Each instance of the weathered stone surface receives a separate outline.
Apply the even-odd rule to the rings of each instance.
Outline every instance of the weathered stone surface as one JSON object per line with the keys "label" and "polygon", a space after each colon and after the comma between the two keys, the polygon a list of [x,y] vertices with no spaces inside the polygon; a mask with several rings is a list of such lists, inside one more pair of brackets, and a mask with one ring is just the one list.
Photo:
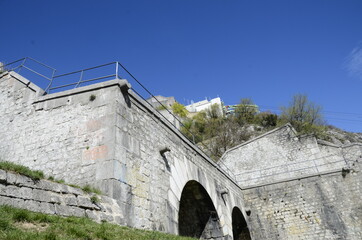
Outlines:
{"label": "weathered stone surface", "polygon": [[[256,140],[254,146],[250,146],[244,151],[258,157],[240,166],[230,166],[224,171],[188,140],[175,128],[165,121],[158,112],[150,108],[146,102],[125,86],[125,81],[115,80],[86,87],[40,97],[39,91],[24,85],[24,79],[8,76],[0,78],[0,155],[2,159],[44,171],[46,175],[81,185],[89,184],[101,187],[102,191],[114,200],[100,198],[100,209],[95,207],[81,190],[43,180],[33,185],[25,179],[19,180],[15,174],[9,174],[0,194],[2,201],[23,206],[27,201],[29,208],[53,212],[65,216],[82,216],[86,214],[99,221],[103,219],[139,228],[157,230],[177,234],[180,220],[180,207],[184,197],[183,189],[190,182],[198,182],[207,194],[200,195],[200,190],[195,190],[195,201],[203,201],[207,198],[211,202],[204,212],[215,215],[215,225],[209,223],[204,235],[216,238],[230,238],[233,234],[232,210],[236,207],[244,215],[253,239],[276,239],[337,239],[341,237],[360,240],[360,204],[356,197],[345,196],[346,214],[338,203],[343,201],[337,197],[345,192],[351,195],[356,193],[340,186],[341,180],[356,177],[348,183],[360,196],[359,172],[344,173],[343,179],[314,180],[309,176],[301,186],[297,179],[283,186],[270,182],[269,186],[242,190],[225,171],[239,176],[239,183],[249,185],[260,179],[273,174],[283,175],[284,168],[279,166],[295,158],[293,169],[301,177],[316,173],[309,169],[299,171],[311,165],[304,164],[303,160],[310,160],[324,152],[337,153],[342,149],[317,142],[311,137],[296,137],[292,131],[287,129],[283,137]],[[347,159],[352,162],[361,146],[352,146],[345,151]],[[336,158],[330,158],[323,162],[323,171],[329,170]],[[27,190],[18,190],[22,186],[33,189],[33,198],[25,201]],[[264,145],[273,150],[273,155],[263,150]],[[316,205],[312,205],[314,195],[319,196]],[[284,189],[288,189],[290,196],[282,199],[285,194]],[[161,155],[161,150],[166,148],[171,150]],[[235,153],[233,158],[236,162],[240,156]],[[97,98],[89,100],[93,94]],[[77,196],[77,205],[73,202]],[[263,166],[272,167],[266,170]]]}
{"label": "weathered stone surface", "polygon": [[48,202],[52,201],[51,200],[51,192],[46,190],[34,189],[33,192],[33,199],[37,201]]}
{"label": "weathered stone surface", "polygon": [[98,213],[97,215],[96,212],[92,210],[88,209],[86,210],[85,211],[86,217],[87,217],[94,220],[95,221],[100,222],[100,218]]}
{"label": "weathered stone surface", "polygon": [[40,207],[40,202],[31,200],[28,200],[24,201],[24,206],[21,208],[24,208],[30,211],[39,212],[41,212],[42,211]]}
{"label": "weathered stone surface", "polygon": [[226,151],[219,163],[222,168],[236,178],[239,184],[243,187],[248,187],[259,184],[273,183],[293,178],[299,178],[314,174],[318,174],[350,167],[350,163],[362,156],[362,144],[357,143],[350,145],[342,145],[338,146],[324,141],[318,140],[313,136],[298,136],[296,132],[289,123],[233,148]]}
{"label": "weathered stone surface", "polygon": [[6,176],[6,172],[5,171],[0,169],[0,182],[5,181],[6,181],[7,177]]}
{"label": "weathered stone surface", "polygon": [[66,193],[73,194],[77,196],[79,195],[83,195],[84,193],[81,189],[69,186],[66,186],[66,191],[63,192]]}
{"label": "weathered stone surface", "polygon": [[78,196],[77,198],[78,206],[84,208],[94,209],[95,207],[95,206],[91,201],[89,197],[85,196]]}
{"label": "weathered stone surface", "polygon": [[[360,221],[362,218],[362,206],[360,201],[362,192],[362,176],[359,168],[356,168],[357,174],[349,173],[343,178],[341,171],[320,176],[316,176],[298,180],[292,180],[287,182],[271,184],[266,187],[256,187],[244,191],[245,206],[250,212],[250,216],[247,217],[252,234],[255,239],[345,239],[362,239],[362,225]],[[260,231],[260,229],[266,229],[266,231]]]}
{"label": "weathered stone surface", "polygon": [[55,205],[50,203],[42,202],[40,202],[39,205],[40,212],[48,214],[54,214],[56,213],[55,209]]}
{"label": "weathered stone surface", "polygon": [[[102,219],[107,219],[112,222],[120,221],[120,208],[115,200],[105,196],[99,196],[100,201],[99,206],[105,205],[102,209],[90,201],[90,197],[87,193],[83,196],[83,192],[72,187],[70,191],[68,191],[68,186],[62,184],[49,182],[49,181],[34,182],[32,181],[28,182],[25,177],[17,176],[9,172],[11,182],[7,182],[7,177],[0,184],[0,205],[8,205],[29,210],[32,211],[65,216],[77,216],[82,217],[86,215],[85,208],[90,209],[87,213],[91,218],[97,221],[101,220],[100,215],[102,212]],[[23,186],[22,182],[26,182],[27,187]],[[25,180],[18,181],[15,179],[25,179]],[[8,172],[4,171],[6,177]]]}
{"label": "weathered stone surface", "polygon": [[67,195],[63,195],[62,198],[65,204],[66,205],[73,206],[77,206],[78,204],[77,197],[74,197],[76,196],[69,194],[65,194]]}
{"label": "weathered stone surface", "polygon": [[77,207],[61,205],[55,205],[55,210],[56,214],[63,216],[71,216],[84,217],[85,215],[85,210]]}

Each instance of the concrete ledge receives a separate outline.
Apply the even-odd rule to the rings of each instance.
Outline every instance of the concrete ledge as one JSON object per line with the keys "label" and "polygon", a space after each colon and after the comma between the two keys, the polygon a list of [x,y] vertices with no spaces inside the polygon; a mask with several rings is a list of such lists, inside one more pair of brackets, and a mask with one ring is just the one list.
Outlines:
{"label": "concrete ledge", "polygon": [[127,90],[131,88],[131,85],[127,80],[123,79],[113,79],[115,80],[111,80],[104,82],[98,83],[68,90],[39,97],[39,98],[34,101],[34,105],[36,103],[44,102],[53,99],[65,97],[82,93],[110,87],[115,86],[119,86],[119,88],[123,90]]}
{"label": "concrete ledge", "polygon": [[11,71],[10,73],[9,71],[9,75],[25,85],[31,90],[37,93],[37,96],[39,96],[43,95],[45,91],[44,90],[33,83],[19,74],[15,72]]}

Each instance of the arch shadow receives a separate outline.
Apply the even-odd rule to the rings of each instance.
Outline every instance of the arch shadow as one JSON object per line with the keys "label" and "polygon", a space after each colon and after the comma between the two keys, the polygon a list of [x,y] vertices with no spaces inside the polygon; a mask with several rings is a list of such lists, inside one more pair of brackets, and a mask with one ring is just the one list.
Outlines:
{"label": "arch shadow", "polygon": [[232,221],[233,239],[236,240],[251,240],[251,236],[245,219],[241,211],[238,207],[234,207],[232,211]]}
{"label": "arch shadow", "polygon": [[179,230],[179,235],[184,236],[193,237],[201,239],[222,239],[223,235],[218,215],[213,203],[209,195],[203,186],[197,181],[192,180],[187,182],[182,191],[181,196],[180,203],[178,220]]}

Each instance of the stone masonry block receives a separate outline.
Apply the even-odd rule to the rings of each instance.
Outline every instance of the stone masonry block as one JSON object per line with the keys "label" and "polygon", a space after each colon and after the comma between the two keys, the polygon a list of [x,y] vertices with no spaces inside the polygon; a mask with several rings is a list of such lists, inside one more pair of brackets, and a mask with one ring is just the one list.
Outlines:
{"label": "stone masonry block", "polygon": [[69,186],[66,186],[65,184],[66,189],[67,190],[63,193],[72,194],[76,196],[84,194],[82,190],[81,189]]}
{"label": "stone masonry block", "polygon": [[12,206],[13,204],[13,199],[15,199],[10,197],[4,196],[0,196],[0,205],[7,205]]}
{"label": "stone masonry block", "polygon": [[33,191],[33,199],[37,201],[47,202],[51,202],[52,201],[52,197],[51,192],[43,190],[35,189]]}
{"label": "stone masonry block", "polygon": [[0,169],[0,182],[2,182],[6,181],[7,177],[6,178],[6,174],[7,176],[6,171]]}
{"label": "stone masonry block", "polygon": [[62,197],[63,201],[65,204],[65,205],[76,206],[78,205],[77,197],[73,196],[75,195],[68,194],[67,195],[63,195]]}
{"label": "stone masonry block", "polygon": [[17,174],[11,173],[12,172],[7,172],[7,182],[10,184],[15,184],[17,179]]}
{"label": "stone masonry block", "polygon": [[47,110],[52,109],[59,108],[59,107],[67,105],[68,101],[68,98],[56,98],[58,99],[53,99],[46,102],[46,108]]}
{"label": "stone masonry block", "polygon": [[61,193],[66,192],[66,185],[61,184],[45,180],[41,180],[35,185],[40,189],[41,189],[53,192]]}
{"label": "stone masonry block", "polygon": [[71,216],[84,217],[85,215],[85,210],[77,207],[61,205],[55,205],[55,210],[56,214],[63,216]]}
{"label": "stone masonry block", "polygon": [[122,165],[119,161],[115,160],[111,160],[107,161],[104,161],[97,164],[96,178],[97,180],[110,179],[121,179],[124,171],[124,165]]}
{"label": "stone masonry block", "polygon": [[78,206],[83,208],[94,209],[95,206],[94,205],[91,201],[89,197],[82,196],[78,196],[77,198],[78,202]]}
{"label": "stone masonry block", "polygon": [[40,203],[41,202],[30,200],[26,200],[24,203],[24,208],[30,211],[39,212],[41,212]]}
{"label": "stone masonry block", "polygon": [[55,212],[55,208],[54,204],[44,202],[40,202],[39,205],[40,206],[40,210],[42,213],[51,214],[55,214],[56,210]]}
{"label": "stone masonry block", "polygon": [[82,154],[82,162],[87,162],[92,163],[100,161],[105,160],[108,158],[109,154],[109,150],[107,145],[100,145],[102,146],[97,146],[89,148],[90,149],[85,149]]}
{"label": "stone masonry block", "polygon": [[19,194],[20,188],[21,187],[17,187],[12,185],[9,185],[5,187],[3,194],[4,195],[12,197],[20,197],[20,192]]}
{"label": "stone masonry block", "polygon": [[34,180],[31,179],[31,178],[18,174],[15,175],[16,178],[14,183],[19,186],[33,187],[34,185]]}
{"label": "stone masonry block", "polygon": [[100,220],[99,213],[93,210],[92,210],[86,209],[88,210],[85,210],[86,217],[87,217],[97,222],[101,221]]}
{"label": "stone masonry block", "polygon": [[33,189],[26,187],[21,187],[19,190],[19,198],[26,199],[32,199],[33,195]]}

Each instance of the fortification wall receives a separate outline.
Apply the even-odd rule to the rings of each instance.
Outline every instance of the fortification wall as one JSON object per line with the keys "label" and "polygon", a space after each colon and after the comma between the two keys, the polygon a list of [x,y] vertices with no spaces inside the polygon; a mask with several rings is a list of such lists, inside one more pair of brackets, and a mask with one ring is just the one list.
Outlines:
{"label": "fortification wall", "polygon": [[7,205],[32,211],[63,216],[68,216],[87,217],[99,222],[103,220],[118,224],[123,224],[122,220],[124,219],[117,203],[115,200],[106,196],[96,195],[97,202],[92,202],[92,196],[96,196],[93,194],[87,194],[80,189],[57,183],[46,180],[41,180],[35,181],[25,176],[18,174],[6,171],[0,169],[0,205]]}
{"label": "fortification wall", "polygon": [[59,179],[64,179],[70,183],[96,185],[107,195],[116,200],[120,208],[121,222],[132,227],[163,231],[178,234],[180,200],[185,185],[191,180],[200,183],[210,197],[217,213],[215,220],[220,226],[219,236],[212,236],[212,231],[205,229],[204,238],[232,238],[232,209],[237,206],[244,214],[241,189],[210,159],[184,137],[157,112],[130,90],[127,82],[123,80],[115,80],[39,97],[41,90],[14,72],[4,74],[0,79],[0,138],[5,140],[0,143],[0,152],[2,160],[10,161],[40,170]]}
{"label": "fortification wall", "polygon": [[225,170],[231,169],[238,183],[242,187],[249,187],[253,185],[278,182],[282,180],[303,177],[307,175],[319,174],[331,171],[339,170],[350,167],[350,162],[359,158],[362,154],[362,144],[352,144],[344,146],[339,146],[326,142],[318,140],[313,136],[298,136],[290,124],[287,124],[240,145],[228,150],[223,156],[220,162],[226,166]]}
{"label": "fortification wall", "polygon": [[[179,212],[179,205],[183,189],[187,182],[194,180],[198,182],[205,188],[213,203],[218,215],[223,234],[227,238],[232,236],[232,221],[231,217],[232,209],[236,206],[245,212],[243,206],[241,189],[223,173],[216,164],[184,137],[172,126],[166,122],[158,112],[148,107],[145,101],[129,90],[128,93],[119,91],[115,98],[117,103],[116,132],[116,143],[115,158],[118,162],[113,164],[114,168],[114,179],[104,179],[103,190],[108,188],[109,193],[113,192],[114,199],[125,198],[124,194],[128,191],[128,202],[132,203],[127,210],[136,218],[130,219],[131,225],[141,228],[149,228],[178,234]],[[228,192],[224,195],[220,194],[224,191]]]}
{"label": "fortification wall", "polygon": [[362,239],[362,204],[361,200],[362,190],[362,185],[361,162],[355,162],[353,170],[349,172],[344,172],[340,171],[320,176],[316,176],[299,179],[243,190],[246,207],[250,210],[249,223],[252,229],[259,229],[254,232],[254,239],[354,239]]}
{"label": "fortification wall", "polygon": [[[32,169],[41,170],[47,174],[71,183],[82,184],[90,183],[95,180],[96,170],[103,165],[103,161],[113,158],[113,153],[109,145],[115,138],[114,129],[115,109],[112,91],[116,91],[116,89],[101,87],[94,89],[87,87],[60,93],[43,96],[38,96],[37,92],[41,92],[36,86],[16,73],[12,72],[0,78],[0,139],[2,139],[0,150],[1,159],[24,165]],[[97,97],[93,100],[89,100],[92,95]],[[116,86],[117,82],[108,83]]]}

